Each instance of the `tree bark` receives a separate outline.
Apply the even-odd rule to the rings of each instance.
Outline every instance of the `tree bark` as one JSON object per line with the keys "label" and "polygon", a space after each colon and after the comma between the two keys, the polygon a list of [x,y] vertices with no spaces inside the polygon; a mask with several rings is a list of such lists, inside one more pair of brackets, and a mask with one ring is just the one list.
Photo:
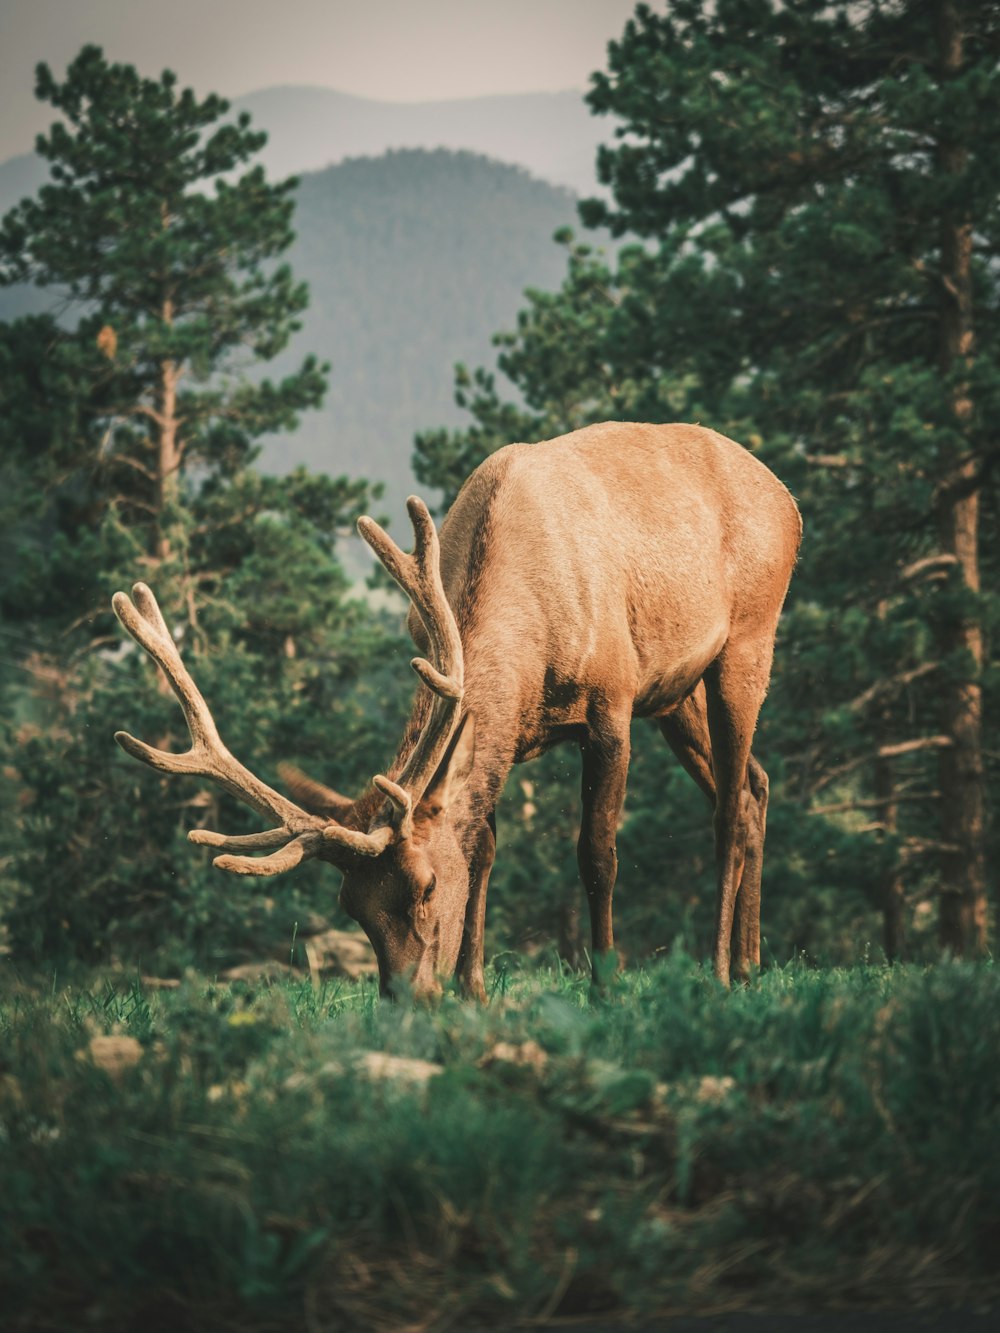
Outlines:
{"label": "tree bark", "polygon": [[[159,561],[166,560],[171,555],[170,534],[170,515],[177,493],[181,460],[178,441],[177,400],[178,367],[172,358],[162,361],[160,374],[159,431],[157,462],[157,521],[156,556]],[[173,322],[173,303],[168,297],[164,302],[162,313],[163,322],[169,328]]]}
{"label": "tree bark", "polygon": [[[883,945],[886,958],[889,962],[900,961],[905,957],[904,886],[898,863],[894,862],[887,871],[881,887],[881,903],[883,919]],[[884,834],[895,834],[897,827],[897,806],[894,777],[890,760],[881,758],[876,761],[874,771],[874,786],[880,822],[884,827]]]}
{"label": "tree bark", "polygon": [[[900,961],[904,957],[905,945],[904,906],[904,888],[898,860],[894,857],[892,865],[887,867],[881,886],[881,903],[883,922],[883,949],[888,962]],[[883,712],[878,718],[877,733],[880,742],[874,766],[874,792],[882,830],[880,839],[895,835],[897,830],[898,808],[895,779],[890,751],[894,748],[887,738],[889,732],[887,715]],[[880,621],[884,622],[889,610],[889,600],[884,599],[878,604],[877,613]],[[903,673],[915,679],[918,672]],[[937,664],[924,664],[934,668]]]}
{"label": "tree bark", "polygon": [[584,956],[583,937],[581,929],[581,902],[579,892],[575,886],[570,896],[561,903],[557,911],[556,943],[558,955],[571,969],[578,970],[582,965]]}
{"label": "tree bark", "polygon": [[[982,691],[979,681],[983,663],[983,635],[979,616],[966,602],[945,620],[941,657],[968,663],[967,679],[943,679],[941,697],[941,729],[953,742],[940,753],[940,783],[942,794],[942,841],[955,849],[942,855],[939,926],[941,946],[957,956],[979,956],[985,951],[987,919],[985,854],[984,773],[982,750]],[[972,219],[948,205],[941,218],[941,277],[940,362],[943,373],[952,375],[962,364],[971,365],[974,343],[974,320],[972,286]],[[939,537],[943,551],[955,557],[957,578],[964,591],[976,595],[980,588],[978,560],[979,494],[974,484],[976,462],[970,451],[944,478],[938,515]],[[954,0],[938,0],[935,11],[941,81],[946,82],[962,71],[964,55],[960,8]],[[938,165],[941,175],[957,183],[968,167],[968,151],[962,144],[943,140],[938,143]],[[973,406],[967,386],[960,383],[953,395],[952,410],[960,429],[970,424]]]}

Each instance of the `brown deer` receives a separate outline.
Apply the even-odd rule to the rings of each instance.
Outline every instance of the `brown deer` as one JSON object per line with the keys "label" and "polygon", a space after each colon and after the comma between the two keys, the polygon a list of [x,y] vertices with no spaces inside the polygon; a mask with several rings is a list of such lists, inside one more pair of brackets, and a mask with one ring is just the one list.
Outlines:
{"label": "brown deer", "polygon": [[456,975],[465,993],[482,998],[486,887],[495,852],[494,807],[510,768],[565,740],[581,746],[583,771],[579,865],[590,909],[595,981],[601,982],[613,957],[612,892],[616,876],[616,830],[624,798],[633,716],[654,718],[680,761],[714,804],[717,880],[714,970],[720,981],[746,976],[759,962],[760,887],[768,782],[750,747],[770,673],[775,631],[800,542],[801,520],[791,495],[766,467],[738,444],[701,426],[604,423],[544,443],[503,447],[471,474],[438,532],[422,500],[408,500],[416,547],[406,555],[370,517],[358,520],[359,531],[412,603],[408,627],[423,656],[411,662],[421,682],[394,764],[355,802],[287,767],[282,773],[299,805],[265,785],[228,753],[150,592],[142,583],[113,601],[125,630],[159,663],[181,702],[193,743],[181,756],[156,750],[120,731],[115,738],[128,753],[160,770],[208,777],[279,825],[270,831],[237,838],[195,829],[190,840],[220,849],[215,865],[239,874],[276,875],[313,856],[342,870],[341,904],[368,934],[377,955],[383,991],[405,976],[416,994],[437,991],[442,977]]}

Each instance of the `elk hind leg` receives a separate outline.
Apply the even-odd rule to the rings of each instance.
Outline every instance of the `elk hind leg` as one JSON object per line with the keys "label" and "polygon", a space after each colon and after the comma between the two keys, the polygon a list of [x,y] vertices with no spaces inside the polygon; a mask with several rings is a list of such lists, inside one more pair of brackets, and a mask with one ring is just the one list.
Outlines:
{"label": "elk hind leg", "polygon": [[[748,846],[743,807],[752,739],[768,682],[774,643],[771,636],[744,641],[729,641],[705,677],[707,714],[716,789],[715,828],[717,884],[714,968],[717,979],[728,986],[736,899]],[[756,909],[752,899],[759,891],[759,877],[755,893],[750,885],[745,909],[748,927]],[[745,939],[742,927],[737,937],[740,950],[755,948],[753,939]]]}
{"label": "elk hind leg", "polygon": [[743,835],[744,839],[743,862],[736,901],[732,939],[731,974],[735,980],[747,981],[760,964],[760,910],[763,857],[769,784],[766,772],[751,752],[748,761],[744,796]]}
{"label": "elk hind leg", "polygon": [[[732,973],[745,980],[759,963],[760,878],[764,827],[763,810],[758,803],[758,793],[762,791],[766,803],[767,779],[763,769],[751,753],[748,764],[748,778],[744,787],[740,822],[741,854],[738,859],[742,866],[736,900],[733,940]],[[714,808],[716,801],[716,793],[704,682],[700,682],[695,690],[668,714],[658,719],[661,732],[686,771],[704,793]]]}

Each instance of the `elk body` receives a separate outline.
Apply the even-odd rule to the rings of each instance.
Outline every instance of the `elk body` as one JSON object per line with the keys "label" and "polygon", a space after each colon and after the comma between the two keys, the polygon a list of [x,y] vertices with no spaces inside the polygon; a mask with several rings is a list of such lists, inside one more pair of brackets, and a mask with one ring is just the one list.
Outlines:
{"label": "elk body", "polygon": [[154,750],[122,732],[115,737],[127,752],[161,770],[207,776],[279,824],[269,832],[237,838],[195,829],[190,839],[219,848],[218,867],[243,874],[277,875],[310,856],[327,860],[343,871],[342,905],[363,926],[376,951],[383,990],[405,975],[416,993],[438,990],[441,977],[456,975],[465,992],[482,998],[485,893],[495,851],[494,808],[510,768],[568,740],[582,753],[582,817],[577,856],[590,910],[595,979],[613,950],[612,895],[617,866],[615,836],[625,792],[632,717],[653,718],[683,765],[714,804],[717,880],[714,970],[722,982],[759,964],[760,886],[768,785],[750,746],[770,674],[775,632],[798,549],[802,526],[793,498],[768,469],[735,442],[698,426],[604,423],[540,444],[507,446],[490,457],[469,478],[437,533],[421,500],[407,502],[416,537],[413,555],[404,554],[371,518],[359,519],[359,530],[411,601],[410,630],[423,656],[412,663],[422,681],[395,762],[354,802],[289,768],[283,772],[295,803],[265,785],[227,752],[148,589],[136,584],[133,602],[119,592],[113,605],[124,626],[163,668],[184,708],[193,744],[184,756]]}

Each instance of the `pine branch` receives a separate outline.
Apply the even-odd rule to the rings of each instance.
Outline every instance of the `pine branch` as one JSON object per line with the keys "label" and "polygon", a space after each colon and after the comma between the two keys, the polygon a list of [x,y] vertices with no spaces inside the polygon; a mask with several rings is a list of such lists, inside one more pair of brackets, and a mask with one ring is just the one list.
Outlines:
{"label": "pine branch", "polygon": [[889,745],[885,745],[827,771],[812,784],[809,793],[813,795],[831,783],[866,765],[881,759],[895,758],[929,749],[939,750],[953,746],[953,738],[943,735],[934,735]]}
{"label": "pine branch", "polygon": [[112,454],[108,462],[121,463],[137,471],[151,482],[157,481],[157,476],[155,472],[145,464],[134,458],[128,455],[120,454]]}
{"label": "pine branch", "polygon": [[870,704],[885,695],[893,693],[938,670],[941,664],[934,660],[887,678],[881,678],[847,704],[846,708],[853,713],[860,713]]}
{"label": "pine branch", "polygon": [[899,582],[905,584],[924,577],[939,577],[948,573],[958,562],[956,556],[950,553],[942,553],[922,558],[906,566],[899,571],[898,578]]}
{"label": "pine branch", "polygon": [[932,792],[896,793],[887,798],[868,798],[842,801],[822,806],[810,807],[807,813],[811,815],[826,816],[833,814],[881,808],[889,804],[896,804],[904,802],[928,802],[939,800],[941,793],[937,791]]}

